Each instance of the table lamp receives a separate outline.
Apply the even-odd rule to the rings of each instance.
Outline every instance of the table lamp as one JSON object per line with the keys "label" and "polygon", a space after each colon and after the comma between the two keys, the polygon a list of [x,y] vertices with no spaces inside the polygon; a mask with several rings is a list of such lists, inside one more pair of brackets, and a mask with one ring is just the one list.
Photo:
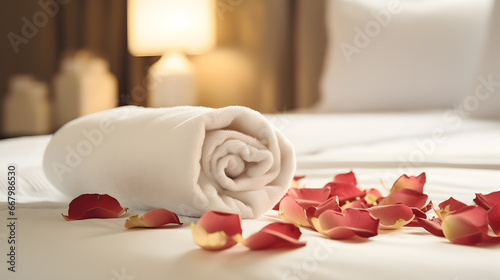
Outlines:
{"label": "table lamp", "polygon": [[137,56],[150,56],[163,55],[160,59],[148,69],[148,105],[152,107],[164,107],[184,105],[196,105],[195,78],[193,67],[184,54],[198,54],[214,46],[215,40],[215,19],[214,4],[212,0],[128,0],[128,49],[131,54]]}

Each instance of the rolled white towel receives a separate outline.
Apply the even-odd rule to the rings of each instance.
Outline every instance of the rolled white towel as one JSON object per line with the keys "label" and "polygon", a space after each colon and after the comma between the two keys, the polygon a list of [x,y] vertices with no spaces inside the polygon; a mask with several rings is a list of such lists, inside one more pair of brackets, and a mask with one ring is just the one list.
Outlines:
{"label": "rolled white towel", "polygon": [[295,157],[293,148],[289,141],[259,113],[248,108],[235,106],[218,109],[197,107],[146,108],[133,106],[125,106],[85,116],[69,122],[54,134],[47,147],[44,157],[44,171],[51,182],[65,194],[75,196],[84,193],[106,193],[115,197],[126,207],[141,209],[166,208],[180,215],[199,217],[209,209],[240,214],[242,218],[255,218],[272,208],[286,192],[295,171]]}

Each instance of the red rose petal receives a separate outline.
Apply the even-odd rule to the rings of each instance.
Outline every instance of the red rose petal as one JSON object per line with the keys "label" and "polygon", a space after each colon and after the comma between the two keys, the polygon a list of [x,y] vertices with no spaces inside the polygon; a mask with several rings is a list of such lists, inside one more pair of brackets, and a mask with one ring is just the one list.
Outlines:
{"label": "red rose petal", "polygon": [[427,219],[427,215],[425,213],[430,209],[432,209],[433,203],[432,205],[432,201],[427,205],[421,209],[414,207],[410,207],[415,217],[411,222],[405,225],[407,227],[422,227],[417,219],[418,218],[423,219]]}
{"label": "red rose petal", "polygon": [[312,225],[311,221],[309,220],[313,217],[318,218],[322,213],[328,210],[330,210],[338,212],[342,212],[342,210],[340,206],[339,207],[338,197],[332,197],[327,200],[321,204],[316,207],[310,207],[306,209],[306,216],[310,225]]}
{"label": "red rose petal", "polygon": [[476,193],[476,197],[473,201],[479,206],[487,210],[491,208],[495,205],[500,203],[500,191],[495,191],[497,192],[493,192],[486,195]]}
{"label": "red rose petal", "polygon": [[123,208],[118,201],[114,198],[106,194],[82,194],[71,201],[69,205],[68,215],[62,215],[67,221],[76,220],[88,219],[95,218],[117,218],[129,209]]}
{"label": "red rose petal", "polygon": [[352,172],[352,171],[348,173],[338,174],[334,176],[334,182],[349,184],[357,185],[357,180],[356,180],[354,172]]}
{"label": "red rose petal", "polygon": [[290,186],[291,189],[296,188],[304,188],[305,186],[301,184],[300,183],[299,181],[304,178],[306,177],[304,176],[294,176]]}
{"label": "red rose petal", "polygon": [[493,231],[495,235],[500,236],[500,204],[495,204],[495,206],[493,206],[490,210],[489,209],[487,214],[488,216],[488,221],[489,225]]}
{"label": "red rose petal", "polygon": [[293,179],[293,181],[300,181],[302,179],[306,177],[304,176],[294,176]]}
{"label": "red rose petal", "polygon": [[239,233],[240,234],[242,233],[241,224],[241,220],[238,214],[228,213],[216,211],[207,211],[202,215],[198,221],[197,225],[201,227],[207,231],[207,233],[211,233],[219,231],[224,231],[227,235],[231,236]]}
{"label": "red rose petal", "polygon": [[[279,210],[280,204],[284,197],[288,196],[292,196],[298,203],[302,205],[306,208],[310,206],[315,206],[329,198],[329,191],[322,188],[304,188],[304,186],[299,184],[298,181],[299,180],[305,177],[305,176],[294,177],[294,179],[290,187],[286,194],[283,197],[273,208],[273,210]],[[295,178],[299,178],[296,181]]]}
{"label": "red rose petal", "polygon": [[315,214],[314,216],[318,217],[319,215],[327,210],[331,210],[339,212],[343,211],[342,210],[339,205],[338,197],[332,197],[322,203],[316,207],[315,208]]}
{"label": "red rose petal", "polygon": [[390,194],[386,197],[382,198],[379,203],[381,205],[387,205],[391,204],[402,203],[410,207],[415,207],[420,209],[425,206],[428,197],[427,195],[411,189],[402,189],[398,191]]}
{"label": "red rose petal", "polygon": [[330,182],[325,185],[324,188],[326,189],[330,188],[330,197],[338,196],[341,205],[345,203],[346,201],[355,200],[362,198],[366,195],[366,191],[360,189],[356,187],[356,185],[351,183],[337,182],[333,181],[335,182]]}
{"label": "red rose petal", "polygon": [[442,225],[444,236],[453,243],[473,245],[482,241],[482,237],[486,235],[488,231],[488,219],[486,210],[477,206],[468,206],[455,212],[445,215],[442,219]]}
{"label": "red rose petal", "polygon": [[345,202],[347,203],[342,206],[342,209],[352,208],[357,209],[368,209],[370,205],[369,206],[365,199],[361,199],[359,200],[355,200],[351,202]]}
{"label": "red rose petal", "polygon": [[447,210],[452,212],[457,211],[465,207],[467,207],[467,204],[464,203],[454,199],[455,198],[451,197],[447,200],[442,202],[437,206],[441,209],[445,209],[447,206],[448,208]]}
{"label": "red rose petal", "polygon": [[405,189],[410,189],[416,191],[420,193],[423,193],[423,188],[426,181],[426,173],[422,173],[418,176],[407,176],[406,174],[399,177],[393,185],[390,191],[392,193]]}
{"label": "red rose petal", "polygon": [[126,228],[143,227],[150,228],[155,227],[159,227],[168,224],[173,224],[182,225],[177,215],[169,210],[161,208],[156,208],[158,209],[153,209],[147,212],[141,216],[137,215],[132,216],[127,219],[124,226]]}
{"label": "red rose petal", "polygon": [[287,196],[281,201],[279,211],[279,215],[282,220],[287,223],[291,223],[300,226],[310,226],[309,222],[306,216],[306,213],[303,207],[297,203],[295,199],[289,196]]}
{"label": "red rose petal", "polygon": [[[423,207],[419,208],[420,211],[425,214],[426,213],[430,210],[433,209],[433,203],[431,200],[428,204]],[[418,217],[418,214],[414,212]]]}
{"label": "red rose petal", "polygon": [[372,188],[367,190],[364,199],[368,204],[368,205],[372,205],[376,203],[382,196],[382,195],[379,190]]}
{"label": "red rose petal", "polygon": [[330,197],[338,196],[340,204],[344,204],[348,200],[354,200],[365,197],[366,191],[363,191],[357,188],[357,181],[353,172],[351,172],[342,174],[338,174],[334,176],[334,180],[328,183],[323,187],[326,189],[330,189]]}
{"label": "red rose petal", "polygon": [[288,196],[294,198],[297,202],[299,204],[305,208],[312,206],[316,206],[328,199],[330,192],[328,189],[320,188],[304,188],[300,189],[292,188],[287,191]]}
{"label": "red rose petal", "polygon": [[348,208],[341,213],[331,210],[325,211],[317,218],[311,218],[314,228],[319,232],[333,239],[344,239],[356,236],[366,238],[374,236],[378,234],[379,221],[371,216],[367,210],[357,209],[352,209]]}
{"label": "red rose petal", "polygon": [[429,220],[427,219],[417,218],[418,224],[432,234],[438,236],[443,237],[445,236],[442,229],[441,220],[438,218],[434,218]]}
{"label": "red rose petal", "polygon": [[367,210],[376,218],[380,220],[380,225],[386,228],[394,229],[399,228],[409,223],[413,220],[415,216],[411,208],[403,204],[394,204],[390,205],[374,206]]}
{"label": "red rose petal", "polygon": [[208,211],[202,215],[197,224],[191,224],[191,228],[194,240],[201,248],[208,250],[221,250],[229,248],[237,244],[233,239],[232,236],[242,233],[240,216],[236,214],[213,211]]}
{"label": "red rose petal", "polygon": [[273,223],[268,225],[263,228],[258,232],[253,234],[244,240],[241,235],[237,235],[232,237],[237,241],[252,250],[285,249],[283,248],[290,249],[305,246],[306,243],[298,241],[298,240],[301,235],[300,229],[292,224],[280,223]]}
{"label": "red rose petal", "polygon": [[273,210],[279,210],[280,204],[283,199],[289,195],[285,194],[281,199],[272,209]]}

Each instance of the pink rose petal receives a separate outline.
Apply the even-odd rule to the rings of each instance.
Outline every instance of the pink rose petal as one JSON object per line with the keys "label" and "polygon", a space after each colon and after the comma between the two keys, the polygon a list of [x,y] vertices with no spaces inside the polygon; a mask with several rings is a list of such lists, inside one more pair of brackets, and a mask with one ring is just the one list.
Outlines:
{"label": "pink rose petal", "polygon": [[290,186],[290,188],[304,188],[304,185],[300,184],[300,180],[306,177],[304,176],[294,176]]}
{"label": "pink rose petal", "polygon": [[410,207],[415,217],[411,222],[405,225],[407,227],[422,227],[417,219],[418,218],[423,219],[427,219],[427,215],[424,213],[428,211],[428,209],[432,209],[432,200],[429,204],[421,209],[414,207]]}
{"label": "pink rose petal", "polygon": [[237,244],[236,243],[231,236],[242,233],[240,216],[236,214],[213,211],[208,211],[202,215],[197,224],[191,224],[191,229],[195,243],[204,249],[209,250],[221,250],[229,248]]}
{"label": "pink rose petal", "polygon": [[417,218],[418,224],[432,234],[438,236],[443,237],[445,236],[442,229],[441,220],[438,218],[427,219]]}
{"label": "pink rose petal", "polygon": [[[428,204],[423,207],[419,208],[419,210],[425,214],[426,213],[430,210],[433,209],[433,203],[431,200]],[[416,215],[418,214],[414,212]]]}
{"label": "pink rose petal", "polygon": [[166,209],[160,208],[156,208],[158,209],[153,209],[147,212],[141,216],[137,215],[133,215],[126,220],[124,227],[126,228],[143,227],[150,228],[155,227],[159,227],[168,224],[172,224],[183,225],[179,220],[178,216],[174,213]]}
{"label": "pink rose petal", "polygon": [[330,182],[325,185],[324,187],[325,189],[329,188],[330,190],[330,197],[338,196],[341,205],[345,203],[346,201],[350,201],[362,198],[366,195],[366,191],[365,191],[358,189],[356,185],[351,183],[336,182],[334,181],[335,182]]}
{"label": "pink rose petal", "polygon": [[322,188],[303,188],[301,189],[293,188],[288,190],[287,194],[296,200],[298,204],[299,204],[305,208],[312,206],[316,206],[328,199],[330,192],[328,189]]}
{"label": "pink rose petal", "polygon": [[300,181],[302,179],[306,177],[304,176],[294,176],[293,179],[293,181]]}
{"label": "pink rose petal", "polygon": [[335,175],[333,180],[334,182],[350,184],[357,185],[357,180],[356,180],[354,172],[351,171],[347,173],[339,174]]}
{"label": "pink rose petal", "polygon": [[424,207],[427,201],[428,197],[427,195],[411,189],[402,189],[395,192],[391,193],[386,197],[382,198],[379,203],[381,205],[387,205],[391,204],[402,203],[410,207],[415,207],[420,209]]}
{"label": "pink rose petal", "polygon": [[287,223],[291,223],[300,226],[310,226],[308,219],[307,219],[305,210],[303,206],[299,205],[295,199],[289,196],[287,196],[281,201],[279,211],[279,215],[282,220]]}
{"label": "pink rose petal", "polygon": [[367,209],[371,206],[363,199],[358,199],[360,200],[355,200],[351,202],[346,202],[342,207],[342,209],[352,208],[357,209]]}
{"label": "pink rose petal", "polygon": [[378,234],[379,221],[371,216],[367,210],[357,209],[352,209],[348,208],[341,213],[331,210],[325,211],[317,218],[313,217],[311,220],[315,229],[319,232],[333,239],[346,239],[355,236],[366,238],[374,236]]}
{"label": "pink rose petal", "polygon": [[488,216],[488,222],[493,232],[496,236],[500,236],[500,204],[496,203],[493,207],[489,209],[487,214]]}
{"label": "pink rose petal", "polygon": [[408,224],[413,220],[415,216],[411,208],[403,204],[394,204],[390,205],[373,206],[367,210],[376,218],[380,220],[380,225],[385,228],[390,229],[396,229]]}
{"label": "pink rose petal", "polygon": [[445,209],[447,207],[449,208],[446,210],[452,212],[457,211],[465,207],[467,207],[467,204],[464,203],[454,199],[455,198],[451,197],[447,200],[442,202],[437,206],[441,209]]}
{"label": "pink rose petal", "polygon": [[487,211],[480,207],[476,206],[467,206],[455,212],[445,215],[442,219],[442,225],[444,236],[453,243],[472,245],[481,242],[488,231],[488,222]]}
{"label": "pink rose petal", "polygon": [[495,205],[500,203],[500,191],[495,191],[497,192],[493,192],[486,195],[476,193],[476,197],[473,201],[479,206],[487,210],[491,208]]}
{"label": "pink rose petal", "polygon": [[306,209],[306,216],[308,220],[310,226],[312,227],[312,223],[310,219],[313,217],[317,218],[324,212],[328,210],[330,210],[338,212],[342,212],[342,210],[340,206],[339,207],[338,197],[331,197],[326,201],[316,207],[310,207]]}
{"label": "pink rose petal", "polygon": [[390,191],[392,193],[394,193],[404,189],[410,189],[420,193],[423,193],[423,188],[426,181],[426,173],[422,173],[418,176],[407,176],[406,174],[399,177],[393,185]]}
{"label": "pink rose petal", "polygon": [[357,181],[353,172],[341,174],[337,174],[332,182],[327,183],[324,187],[326,189],[330,188],[330,197],[338,196],[340,204],[342,205],[348,200],[354,200],[365,197],[366,192],[357,188]]}
{"label": "pink rose petal", "polygon": [[367,190],[364,199],[367,203],[369,205],[374,205],[382,196],[382,195],[379,190],[372,188]]}
{"label": "pink rose petal", "polygon": [[306,242],[297,241],[301,235],[300,229],[292,224],[280,223],[273,223],[264,227],[258,232],[253,234],[245,239],[239,234],[233,237],[236,241],[252,250],[284,249],[291,249],[305,246]]}

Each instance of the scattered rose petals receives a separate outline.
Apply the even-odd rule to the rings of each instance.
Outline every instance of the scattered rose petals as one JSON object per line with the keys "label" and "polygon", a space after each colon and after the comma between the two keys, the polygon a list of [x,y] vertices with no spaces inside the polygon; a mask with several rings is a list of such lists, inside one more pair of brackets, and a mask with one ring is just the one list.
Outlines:
{"label": "scattered rose petals", "polygon": [[240,215],[213,211],[208,211],[202,215],[197,224],[191,223],[191,229],[195,243],[204,249],[209,250],[221,250],[229,248],[237,244],[235,242],[232,237],[237,234],[242,234]]}
{"label": "scattered rose petals", "polygon": [[331,210],[323,212],[318,218],[312,217],[311,221],[315,229],[319,232],[333,239],[345,239],[357,236],[367,238],[377,235],[378,231],[379,221],[371,216],[367,210],[361,209],[354,209],[348,208],[341,213]]}
{"label": "scattered rose petals", "polygon": [[87,219],[98,218],[104,219],[105,218],[116,218],[120,216],[129,209],[127,208],[123,208],[118,201],[114,198],[106,194],[82,194],[74,199],[70,202],[68,211],[68,215],[62,215],[67,221]]}
{"label": "scattered rose petals", "polygon": [[482,241],[488,230],[488,223],[487,212],[483,208],[476,206],[467,206],[455,212],[447,214],[441,217],[443,232],[446,238],[453,243],[473,245]]}
{"label": "scattered rose petals", "polygon": [[404,204],[394,204],[390,205],[374,206],[367,210],[376,218],[380,220],[380,226],[387,229],[396,229],[408,224],[415,218],[415,216],[411,208]]}
{"label": "scattered rose petals", "polygon": [[[376,235],[378,228],[396,229],[405,226],[421,227],[435,235],[447,237],[452,243],[472,245],[486,241],[500,241],[500,191],[484,194],[477,194],[474,200],[478,206],[470,206],[451,197],[445,201],[439,203],[438,208],[434,210],[438,217],[428,219],[426,213],[433,208],[433,203],[423,191],[426,180],[426,172],[416,176],[401,175],[394,183],[387,196],[383,196],[377,189],[359,189],[355,175],[351,172],[337,175],[323,187],[325,192],[321,192],[316,189],[295,189],[287,193],[283,206],[279,208],[279,215],[285,222],[300,226],[311,227],[321,233],[335,239],[345,239],[353,236],[370,237]],[[328,199],[325,200],[326,189],[329,191]],[[304,177],[297,177],[293,179],[297,181]]]}
{"label": "scattered rose petals", "polygon": [[124,227],[129,228],[141,227],[148,228],[159,227],[168,224],[172,224],[183,225],[179,220],[178,216],[174,213],[166,209],[160,208],[156,208],[158,209],[153,209],[145,213],[141,216],[137,215],[133,215],[126,220]]}
{"label": "scattered rose petals", "polygon": [[280,249],[284,248],[289,249],[305,246],[306,242],[297,241],[301,235],[300,229],[292,224],[282,223],[277,222],[267,225],[258,232],[253,234],[245,239],[239,234],[234,235],[233,239],[252,250],[257,250]]}

